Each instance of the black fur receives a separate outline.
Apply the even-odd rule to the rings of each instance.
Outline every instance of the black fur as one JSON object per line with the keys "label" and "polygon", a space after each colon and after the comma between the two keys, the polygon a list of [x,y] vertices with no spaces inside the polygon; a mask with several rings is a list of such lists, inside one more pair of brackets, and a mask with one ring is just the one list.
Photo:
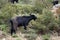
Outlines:
{"label": "black fur", "polygon": [[24,26],[25,31],[27,28],[28,27],[26,27],[31,20],[36,20],[38,18],[34,15],[29,15],[31,16],[21,16],[23,17],[19,16],[15,18],[10,20],[11,26],[11,35],[14,33],[16,33],[17,27],[22,26]]}
{"label": "black fur", "polygon": [[14,4],[14,2],[18,3],[18,0],[10,0],[10,2]]}
{"label": "black fur", "polygon": [[54,6],[55,5],[58,4],[59,1],[57,0],[52,2]]}

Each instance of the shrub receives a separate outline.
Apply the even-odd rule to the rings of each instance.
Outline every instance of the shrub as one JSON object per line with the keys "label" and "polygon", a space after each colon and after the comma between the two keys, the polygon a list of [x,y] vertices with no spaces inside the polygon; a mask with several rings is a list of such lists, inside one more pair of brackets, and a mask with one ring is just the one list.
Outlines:
{"label": "shrub", "polygon": [[0,25],[0,30],[1,30],[5,32],[9,31],[8,30],[8,26],[4,24],[5,25]]}
{"label": "shrub", "polygon": [[49,34],[46,34],[42,36],[43,38],[43,40],[49,40],[50,36]]}
{"label": "shrub", "polygon": [[58,22],[60,21],[55,19],[57,18],[53,17],[53,15],[48,9],[44,9],[41,15],[37,15],[38,19],[37,18],[36,22],[32,22],[33,27],[32,28],[36,30],[38,30],[39,35],[40,33],[43,34],[48,33],[53,30],[58,30],[59,29],[59,25]]}

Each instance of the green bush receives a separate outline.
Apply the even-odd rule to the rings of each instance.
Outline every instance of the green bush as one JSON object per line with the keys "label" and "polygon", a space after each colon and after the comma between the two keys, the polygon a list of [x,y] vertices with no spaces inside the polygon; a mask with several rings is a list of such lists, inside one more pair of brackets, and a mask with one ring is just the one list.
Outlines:
{"label": "green bush", "polygon": [[5,25],[0,25],[0,30],[1,30],[5,32],[9,31],[8,30],[8,26],[4,24]]}
{"label": "green bush", "polygon": [[37,15],[38,18],[35,23],[35,21],[32,22],[33,27],[32,28],[36,30],[38,30],[39,33],[44,34],[54,30],[58,30],[59,28],[59,23],[58,25],[59,20],[55,20],[57,19],[53,16],[53,12],[52,14],[48,9],[43,9],[42,14]]}
{"label": "green bush", "polygon": [[[51,2],[52,2],[52,0],[44,0],[43,2],[42,0],[34,0],[32,1],[32,0],[28,0],[28,1],[27,0],[18,0],[21,1],[21,3],[20,2],[19,3],[11,4],[11,3],[9,3],[6,0],[0,0],[0,27],[1,27],[1,30],[6,30],[7,26],[4,26],[9,24],[9,20],[13,17],[15,16],[15,13],[16,15],[20,15],[21,14],[21,17],[23,14],[28,14],[29,15],[31,13],[35,14],[37,16],[37,20],[36,21],[32,21],[31,25],[32,24],[32,26],[29,32],[25,32],[25,33],[29,33],[30,32],[31,33],[41,32],[42,31],[43,33],[46,33],[50,31],[57,30],[60,28],[60,19],[57,19],[53,16],[53,13],[50,12],[50,8],[51,8],[52,4]],[[33,29],[32,31],[31,29]],[[26,3],[24,4],[24,3]],[[1,7],[3,7],[1,8]],[[25,1],[26,1],[26,2]],[[24,30],[23,30],[24,31]]]}
{"label": "green bush", "polygon": [[0,0],[0,9],[4,7],[4,5],[8,3],[8,0]]}
{"label": "green bush", "polygon": [[42,35],[43,39],[44,40],[49,40],[50,36],[49,34],[44,34],[46,35]]}

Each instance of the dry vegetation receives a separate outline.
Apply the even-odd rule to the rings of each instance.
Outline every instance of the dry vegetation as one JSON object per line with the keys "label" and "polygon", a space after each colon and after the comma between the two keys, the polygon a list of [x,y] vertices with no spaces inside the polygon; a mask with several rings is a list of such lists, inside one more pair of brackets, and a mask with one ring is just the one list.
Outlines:
{"label": "dry vegetation", "polygon": [[[59,18],[58,19],[54,16],[52,16],[56,13],[60,14],[60,8],[56,10],[55,9],[53,14],[50,10],[51,8],[52,10],[53,5],[52,4],[52,0],[19,0],[19,3],[17,3],[13,4],[8,2],[4,0],[0,0],[0,40],[60,40],[60,17],[57,15]],[[37,20],[35,21],[32,20],[29,24],[27,30],[24,30],[23,27],[18,28],[17,33],[12,36],[10,34],[10,26],[9,19],[10,19],[17,16],[29,15],[31,13],[37,16]]]}

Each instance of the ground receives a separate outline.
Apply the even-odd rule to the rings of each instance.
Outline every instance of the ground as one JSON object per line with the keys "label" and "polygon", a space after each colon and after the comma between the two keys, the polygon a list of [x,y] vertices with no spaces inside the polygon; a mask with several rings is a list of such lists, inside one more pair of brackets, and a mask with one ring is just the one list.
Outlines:
{"label": "ground", "polygon": [[[0,40],[29,40],[23,36],[27,35],[25,34],[20,33],[22,32],[18,32],[17,35],[18,38],[10,36],[11,35],[4,34],[1,30],[0,33]],[[60,40],[60,36],[52,35],[51,35],[49,40]],[[44,39],[40,36],[39,36],[35,39],[38,40],[42,40]]]}

